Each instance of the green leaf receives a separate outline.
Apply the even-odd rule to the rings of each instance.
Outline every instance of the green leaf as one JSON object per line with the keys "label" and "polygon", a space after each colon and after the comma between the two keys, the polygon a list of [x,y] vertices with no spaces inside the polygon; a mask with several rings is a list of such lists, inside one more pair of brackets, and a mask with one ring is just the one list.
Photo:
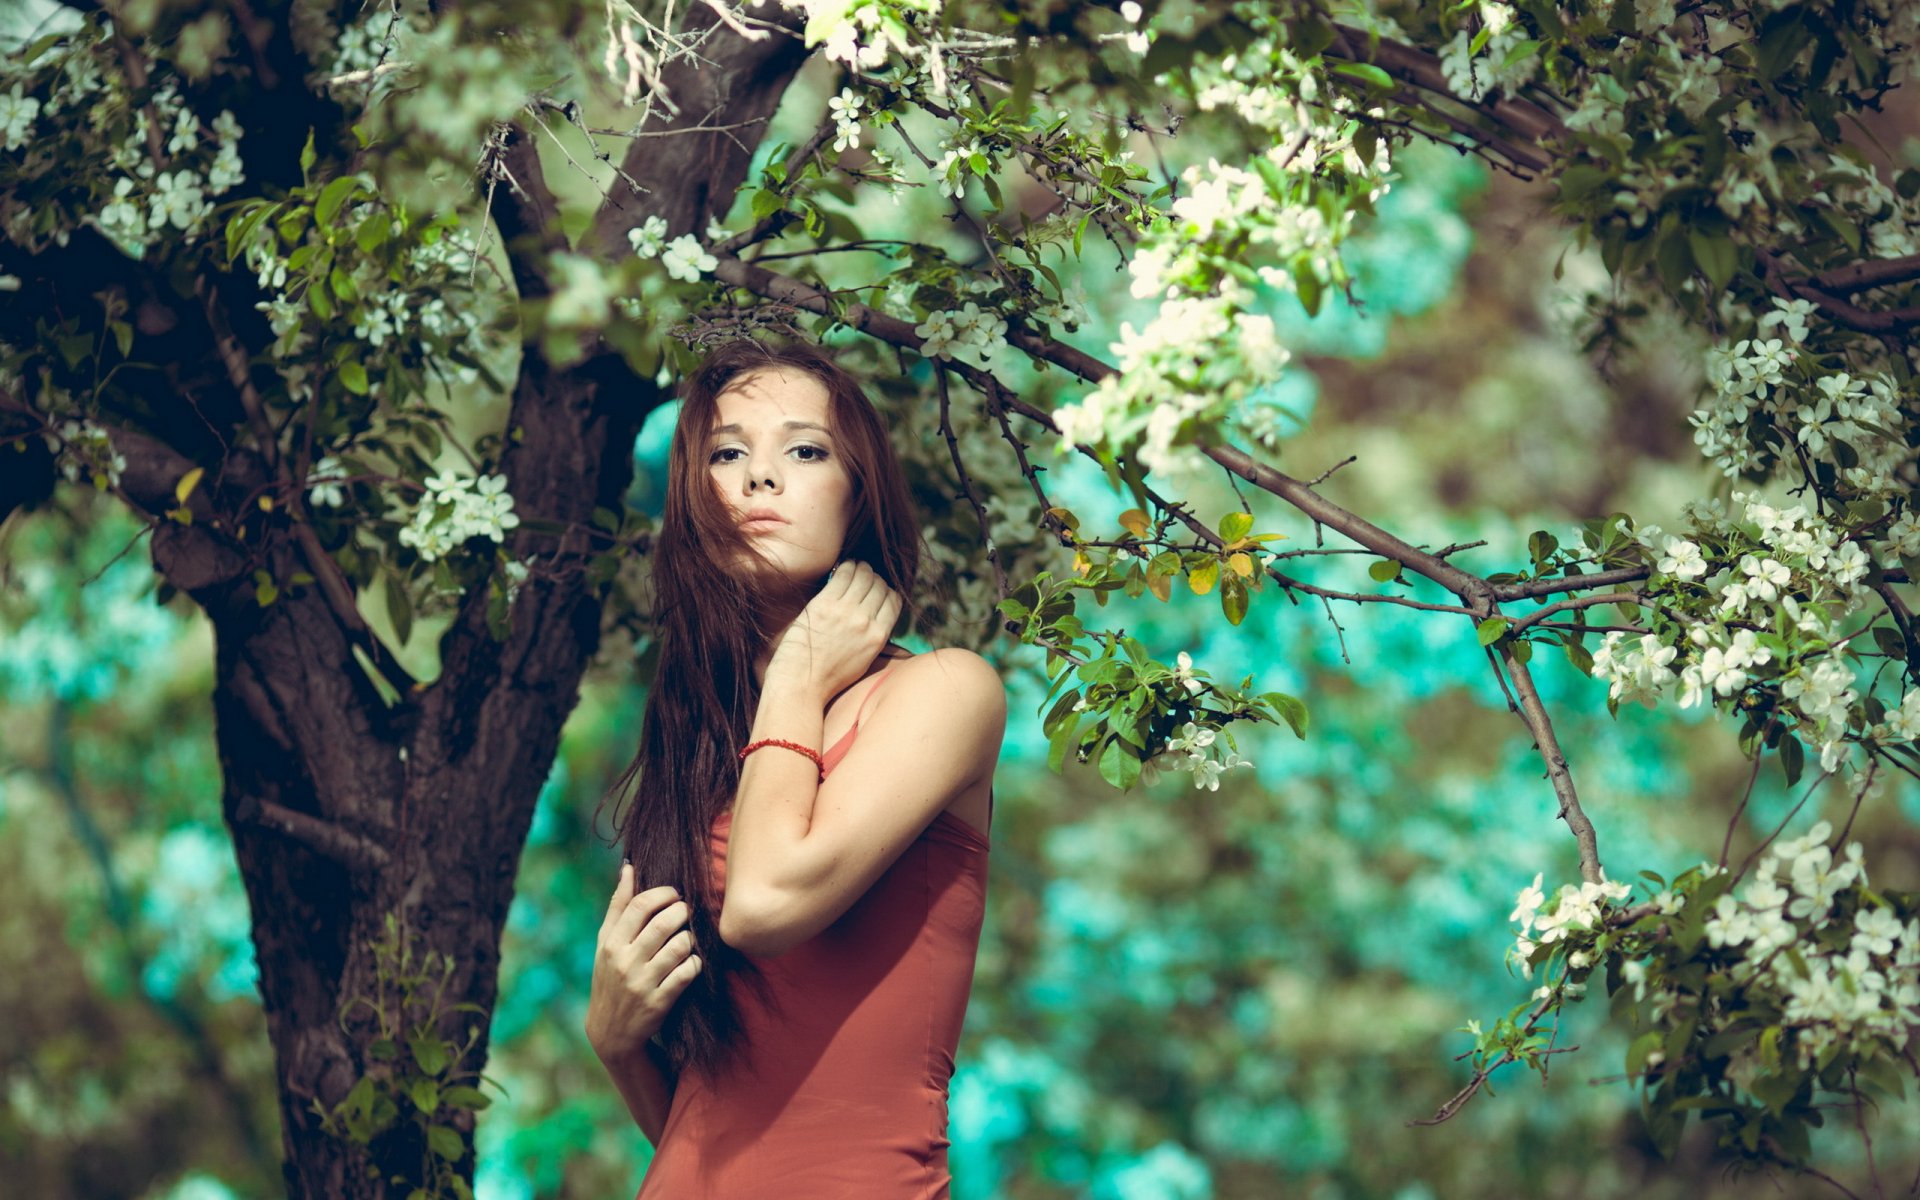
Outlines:
{"label": "green leaf", "polygon": [[1477,624],[1476,629],[1479,645],[1486,646],[1497,640],[1511,624],[1511,619],[1503,616],[1495,616],[1484,619]]}
{"label": "green leaf", "polygon": [[351,360],[340,364],[339,375],[343,385],[355,395],[367,395],[370,385],[366,369],[360,362]]}
{"label": "green leaf", "polygon": [[1248,609],[1248,594],[1245,582],[1236,574],[1229,572],[1221,578],[1221,595],[1223,612],[1230,624],[1238,626],[1245,617]]}
{"label": "green leaf", "polygon": [[1123,740],[1116,737],[1109,741],[1100,756],[1098,765],[1101,776],[1112,786],[1123,791],[1130,789],[1139,777],[1141,761]]}
{"label": "green leaf", "polygon": [[1304,702],[1289,694],[1275,692],[1263,693],[1261,699],[1273,707],[1291,728],[1298,738],[1304,741],[1309,721],[1308,709]]}
{"label": "green leaf", "polygon": [[477,1088],[457,1085],[445,1088],[440,1095],[441,1102],[450,1108],[473,1111],[485,1110],[491,1103],[491,1099]]}
{"label": "green leaf", "polygon": [[317,160],[314,143],[314,130],[310,127],[306,141],[299,158],[299,164],[302,171],[304,181],[310,170]]}
{"label": "green leaf", "polygon": [[450,1048],[444,1039],[427,1034],[415,1034],[409,1041],[409,1048],[415,1063],[424,1074],[437,1077],[451,1062]]}
{"label": "green leaf", "polygon": [[1576,164],[1563,171],[1559,177],[1560,198],[1563,204],[1574,205],[1601,188],[1609,181],[1608,173],[1599,167],[1585,164]]}
{"label": "green leaf", "polygon": [[1068,754],[1078,746],[1078,736],[1082,713],[1073,713],[1070,718],[1057,728],[1049,738],[1048,769],[1057,775],[1062,771]]}
{"label": "green leaf", "polygon": [[1391,76],[1381,68],[1367,63],[1341,63],[1332,68],[1333,72],[1359,79],[1384,91],[1392,91],[1395,87],[1395,83]]}
{"label": "green leaf", "polygon": [[1569,640],[1563,643],[1563,648],[1569,661],[1574,668],[1589,676],[1593,673],[1593,661],[1591,653],[1577,642]]}
{"label": "green leaf", "polygon": [[440,1106],[440,1091],[437,1083],[430,1079],[413,1079],[409,1085],[408,1096],[420,1112],[429,1116]]}
{"label": "green leaf", "polygon": [[1369,576],[1379,582],[1387,582],[1396,579],[1402,570],[1402,565],[1399,561],[1390,559],[1383,559],[1369,565]]}
{"label": "green leaf", "polygon": [[1704,273],[1715,291],[1723,289],[1733,276],[1738,266],[1738,252],[1731,239],[1724,235],[1710,235],[1694,228],[1688,232],[1688,242],[1694,260]]}
{"label": "green leaf", "polygon": [[1778,750],[1782,770],[1788,787],[1792,787],[1796,785],[1804,769],[1804,746],[1796,736],[1788,734],[1782,737]]}
{"label": "green leaf", "polygon": [[1559,547],[1558,539],[1551,533],[1543,530],[1538,530],[1529,535],[1529,554],[1534,563],[1544,566],[1547,560]]}
{"label": "green leaf", "polygon": [[1253,524],[1253,516],[1248,512],[1236,510],[1228,513],[1222,520],[1219,527],[1219,533],[1224,543],[1231,544],[1238,541],[1249,532]]}
{"label": "green leaf", "polygon": [[1625,1073],[1631,1077],[1638,1077],[1643,1072],[1647,1059],[1652,1051],[1660,1048],[1664,1035],[1658,1030],[1649,1030],[1632,1041],[1627,1049],[1625,1057]]}
{"label": "green leaf", "polygon": [[1677,292],[1692,271],[1694,265],[1687,236],[1676,231],[1659,238],[1656,254],[1656,265],[1662,282],[1669,291]]}
{"label": "green leaf", "polygon": [[1512,47],[1502,61],[1502,69],[1510,68],[1538,51],[1542,43],[1534,40],[1523,40]]}
{"label": "green leaf", "polygon": [[391,219],[386,212],[377,208],[361,222],[355,233],[355,241],[361,252],[370,254],[386,243],[391,234]]}
{"label": "green leaf", "polygon": [[330,226],[335,216],[351,194],[361,186],[357,175],[345,175],[331,181],[323,189],[315,205],[315,221],[318,226]]}
{"label": "green leaf", "polygon": [[429,1145],[434,1153],[448,1162],[458,1162],[465,1151],[459,1132],[447,1126],[435,1125],[428,1128],[427,1135]]}

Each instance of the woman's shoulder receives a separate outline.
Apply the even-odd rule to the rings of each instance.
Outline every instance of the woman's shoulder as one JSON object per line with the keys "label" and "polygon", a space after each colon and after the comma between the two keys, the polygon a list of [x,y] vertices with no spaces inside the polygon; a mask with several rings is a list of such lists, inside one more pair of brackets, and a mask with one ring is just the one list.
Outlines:
{"label": "woman's shoulder", "polygon": [[915,653],[908,651],[889,665],[929,680],[931,686],[966,686],[978,691],[1003,692],[1005,686],[998,668],[989,660],[975,651],[962,646],[946,646]]}

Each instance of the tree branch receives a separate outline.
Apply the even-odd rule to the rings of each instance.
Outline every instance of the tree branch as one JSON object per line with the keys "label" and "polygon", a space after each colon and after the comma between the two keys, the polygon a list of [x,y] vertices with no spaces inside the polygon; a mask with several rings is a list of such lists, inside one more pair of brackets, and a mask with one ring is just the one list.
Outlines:
{"label": "tree branch", "polygon": [[1559,817],[1565,820],[1576,840],[1583,879],[1590,883],[1600,883],[1602,876],[1595,832],[1579,803],[1571,774],[1543,702],[1525,661],[1515,653],[1513,642],[1503,640],[1499,645],[1499,652],[1519,698],[1518,711],[1534,736],[1535,746],[1545,761],[1552,786],[1560,802]]}
{"label": "tree branch", "polygon": [[[1394,559],[1460,597],[1476,623],[1498,612],[1494,586],[1325,499],[1304,483],[1254,459],[1233,446],[1198,444],[1204,454],[1229,472],[1287,501],[1317,522],[1334,529],[1383,557]],[[908,323],[855,301],[840,308],[829,294],[806,283],[735,258],[718,258],[713,275],[722,281],[795,307],[826,315],[887,342],[919,350],[924,342]],[[1597,880],[1600,867],[1594,830],[1581,809],[1547,712],[1523,665],[1502,647],[1522,698],[1517,706],[1545,760],[1561,806],[1559,815],[1566,819],[1579,845],[1583,874]],[[1029,333],[1012,331],[1009,342],[1096,382],[1114,373],[1114,368],[1080,351]],[[940,362],[983,390],[1004,394],[1003,402],[1057,433],[1050,417],[1006,394],[992,375],[961,363]],[[1603,576],[1581,577],[1591,583]]]}
{"label": "tree branch", "polygon": [[1476,102],[1457,96],[1448,84],[1437,55],[1390,39],[1375,39],[1364,29],[1335,23],[1335,40],[1324,54],[1340,60],[1374,65],[1398,80],[1436,94],[1497,121],[1524,141],[1539,142],[1564,136],[1567,129],[1556,115],[1529,101],[1507,98]]}
{"label": "tree branch", "polygon": [[332,822],[287,808],[271,801],[244,795],[237,798],[232,816],[234,823],[268,830],[295,840],[362,877],[372,876],[388,865],[391,856],[385,846]]}
{"label": "tree branch", "polygon": [[518,295],[523,300],[540,299],[552,294],[545,270],[548,257],[567,248],[556,200],[545,179],[533,138],[516,123],[499,125],[483,156],[482,172],[487,188],[487,207],[501,238]]}
{"label": "tree branch", "polygon": [[1843,295],[1851,295],[1860,291],[1920,279],[1920,254],[1896,258],[1863,262],[1832,270],[1813,277],[1809,282],[1822,290]]}

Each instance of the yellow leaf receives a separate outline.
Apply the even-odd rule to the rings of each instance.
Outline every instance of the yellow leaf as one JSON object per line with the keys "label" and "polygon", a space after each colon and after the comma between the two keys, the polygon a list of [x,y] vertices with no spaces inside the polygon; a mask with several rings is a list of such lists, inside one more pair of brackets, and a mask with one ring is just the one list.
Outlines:
{"label": "yellow leaf", "polygon": [[1092,564],[1090,558],[1083,552],[1077,551],[1074,560],[1074,569],[1076,574],[1083,575],[1088,574]]}
{"label": "yellow leaf", "polygon": [[1236,553],[1231,555],[1227,561],[1230,568],[1243,578],[1251,578],[1254,573],[1254,566],[1248,555],[1244,553]]}
{"label": "yellow leaf", "polygon": [[274,503],[272,497],[267,495],[261,495],[258,500],[258,507],[263,511],[272,511],[274,507]]}
{"label": "yellow leaf", "polygon": [[1150,528],[1150,521],[1147,514],[1142,510],[1135,507],[1120,514],[1118,521],[1121,526],[1136,537],[1146,537]]}
{"label": "yellow leaf", "polygon": [[1219,577],[1219,560],[1210,558],[1202,564],[1191,569],[1187,576],[1190,587],[1194,594],[1205,595],[1213,589]]}
{"label": "yellow leaf", "polygon": [[183,505],[204,474],[204,467],[195,467],[182,476],[176,485],[176,498]]}
{"label": "yellow leaf", "polygon": [[1172,576],[1164,573],[1148,572],[1146,579],[1147,587],[1158,600],[1165,602],[1170,599]]}

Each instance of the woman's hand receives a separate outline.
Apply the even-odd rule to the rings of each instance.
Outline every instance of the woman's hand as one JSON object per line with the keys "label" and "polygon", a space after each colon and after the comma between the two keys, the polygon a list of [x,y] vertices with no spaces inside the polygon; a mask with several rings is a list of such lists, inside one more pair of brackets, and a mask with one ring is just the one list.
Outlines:
{"label": "woman's hand", "polygon": [[847,561],[838,565],[822,589],[775,639],[766,674],[770,681],[777,673],[797,679],[820,696],[823,704],[864,676],[889,639],[903,605],[903,598],[863,561]]}
{"label": "woman's hand", "polygon": [[590,1044],[605,1063],[640,1052],[649,1038],[659,1031],[676,1000],[702,968],[702,959],[694,953],[691,932],[682,928],[688,919],[689,909],[672,887],[656,887],[635,895],[632,864],[623,864],[620,878],[598,936],[585,1028]]}

